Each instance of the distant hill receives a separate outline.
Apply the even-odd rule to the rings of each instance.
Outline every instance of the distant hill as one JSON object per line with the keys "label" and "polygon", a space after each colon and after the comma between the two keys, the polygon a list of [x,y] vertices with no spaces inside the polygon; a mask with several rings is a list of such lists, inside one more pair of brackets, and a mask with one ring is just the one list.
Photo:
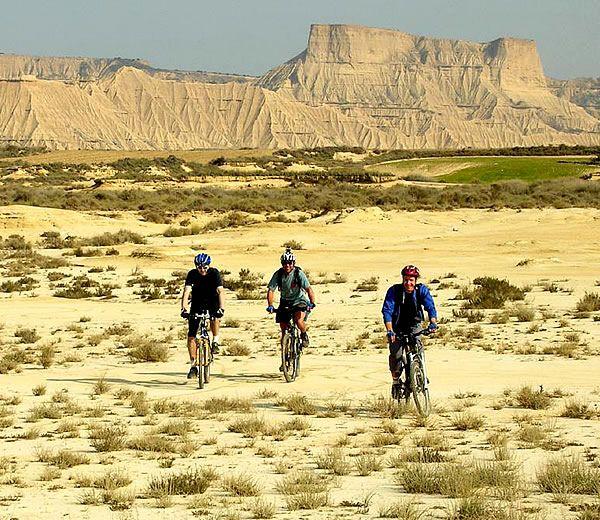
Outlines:
{"label": "distant hill", "polygon": [[0,143],[54,148],[149,149],[231,148],[251,147],[292,148],[345,145],[372,148],[449,148],[526,146],[556,144],[600,145],[600,79],[554,80],[545,77],[534,41],[504,38],[485,43],[421,37],[391,30],[343,25],[312,25],[306,51],[258,78],[209,72],[168,71],[154,68],[140,59],[67,58],[0,55]]}

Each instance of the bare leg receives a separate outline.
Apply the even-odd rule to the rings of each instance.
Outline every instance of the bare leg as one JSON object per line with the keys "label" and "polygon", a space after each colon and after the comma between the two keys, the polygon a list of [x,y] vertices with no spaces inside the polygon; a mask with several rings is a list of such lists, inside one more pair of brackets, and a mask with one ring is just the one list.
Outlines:
{"label": "bare leg", "polygon": [[196,345],[196,341],[194,337],[188,337],[187,343],[188,351],[190,359],[190,362],[194,361],[196,357],[196,349],[197,349]]}
{"label": "bare leg", "polygon": [[299,329],[302,333],[305,333],[307,328],[305,320],[305,312],[301,311],[297,311],[294,315],[294,319]]}
{"label": "bare leg", "polygon": [[214,319],[210,321],[210,326],[213,337],[218,336],[220,329],[220,319]]}

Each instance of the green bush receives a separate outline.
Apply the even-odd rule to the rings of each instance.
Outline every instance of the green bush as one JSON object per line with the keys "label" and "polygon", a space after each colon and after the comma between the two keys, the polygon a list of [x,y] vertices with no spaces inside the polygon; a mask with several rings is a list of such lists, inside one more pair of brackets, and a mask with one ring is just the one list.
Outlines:
{"label": "green bush", "polygon": [[506,301],[523,300],[525,295],[523,290],[511,284],[506,280],[502,280],[492,277],[486,276],[473,279],[473,284],[477,286],[473,289],[464,289],[457,297],[467,300],[465,307],[469,308],[484,309],[492,309],[501,308]]}

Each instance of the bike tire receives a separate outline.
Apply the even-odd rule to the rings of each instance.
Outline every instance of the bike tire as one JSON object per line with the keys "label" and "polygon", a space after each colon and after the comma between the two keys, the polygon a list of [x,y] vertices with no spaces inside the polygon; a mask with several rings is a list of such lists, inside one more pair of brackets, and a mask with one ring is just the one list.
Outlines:
{"label": "bike tire", "polygon": [[212,353],[210,351],[210,346],[205,345],[205,363],[202,368],[203,368],[203,373],[204,383],[207,384],[210,382],[211,366],[213,359]]}
{"label": "bike tire", "polygon": [[295,380],[297,373],[297,358],[294,346],[294,341],[292,335],[286,332],[282,338],[281,349],[281,354],[283,373],[286,382],[292,382]]}
{"label": "bike tire", "polygon": [[409,373],[410,383],[410,387],[412,395],[417,411],[421,417],[426,417],[430,414],[431,406],[428,387],[426,388],[425,374],[423,368],[421,359],[419,357],[415,356],[412,360]]}
{"label": "bike tire", "polygon": [[199,389],[204,389],[204,375],[203,370],[205,362],[204,360],[205,356],[205,346],[203,340],[197,348],[197,358],[198,380],[198,385]]}

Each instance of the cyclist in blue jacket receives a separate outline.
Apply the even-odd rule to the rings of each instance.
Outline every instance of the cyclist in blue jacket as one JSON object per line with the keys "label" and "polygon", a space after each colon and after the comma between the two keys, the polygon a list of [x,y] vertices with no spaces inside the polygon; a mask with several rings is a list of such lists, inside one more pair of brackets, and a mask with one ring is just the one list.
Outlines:
{"label": "cyclist in blue jacket", "polygon": [[[392,377],[392,395],[395,399],[400,393],[404,393],[408,367],[402,366],[400,344],[396,340],[396,335],[402,333],[415,333],[421,330],[421,324],[424,320],[423,308],[427,312],[429,321],[428,329],[431,333],[437,330],[437,313],[432,295],[426,285],[416,282],[420,276],[419,269],[413,265],[407,265],[402,270],[402,283],[393,285],[388,290],[382,308],[383,319],[386,329],[389,346],[389,366]],[[407,373],[403,383],[401,376],[403,370]],[[418,335],[415,339],[420,348],[420,339]]]}

